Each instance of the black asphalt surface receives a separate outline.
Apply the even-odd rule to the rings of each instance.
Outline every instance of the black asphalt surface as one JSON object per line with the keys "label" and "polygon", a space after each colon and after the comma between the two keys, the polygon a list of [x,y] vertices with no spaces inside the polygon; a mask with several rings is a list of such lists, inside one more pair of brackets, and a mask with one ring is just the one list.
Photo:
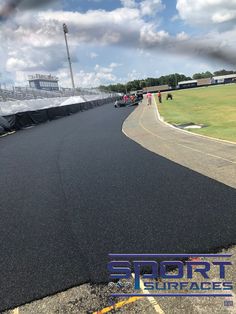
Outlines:
{"label": "black asphalt surface", "polygon": [[106,105],[101,107],[22,131],[8,137],[0,138],[0,159],[1,163],[0,198],[0,310],[13,307],[86,282],[108,282],[106,269],[107,255],[111,253],[201,253],[213,252],[217,248],[236,243],[236,194],[235,190],[176,164],[146,150],[126,137],[121,131],[122,123],[133,109],[129,108],[114,109],[112,105]]}

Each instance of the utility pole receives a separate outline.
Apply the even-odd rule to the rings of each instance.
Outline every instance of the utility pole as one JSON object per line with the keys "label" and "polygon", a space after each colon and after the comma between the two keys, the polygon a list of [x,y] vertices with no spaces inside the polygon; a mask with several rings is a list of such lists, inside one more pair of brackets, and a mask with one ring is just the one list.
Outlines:
{"label": "utility pole", "polygon": [[128,94],[127,83],[125,83],[126,96]]}
{"label": "utility pole", "polygon": [[175,89],[177,89],[178,83],[177,77],[177,73],[173,74],[175,75]]}
{"label": "utility pole", "polygon": [[65,40],[67,53],[69,65],[70,70],[71,80],[73,90],[75,90],[75,86],[73,74],[71,61],[69,49],[67,37],[68,31],[69,33],[67,25],[64,22],[63,27],[63,28]]}

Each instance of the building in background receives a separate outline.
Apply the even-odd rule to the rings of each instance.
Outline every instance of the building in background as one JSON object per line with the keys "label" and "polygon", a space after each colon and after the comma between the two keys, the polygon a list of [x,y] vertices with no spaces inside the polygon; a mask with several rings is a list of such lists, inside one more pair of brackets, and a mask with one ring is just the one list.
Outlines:
{"label": "building in background", "polygon": [[154,94],[154,92],[163,91],[167,91],[171,88],[167,85],[160,85],[158,86],[151,86],[143,88],[143,93],[153,92]]}
{"label": "building in background", "polygon": [[212,84],[212,78],[201,78],[203,79],[198,79],[197,82],[197,86],[207,86]]}
{"label": "building in background", "polygon": [[202,86],[206,86],[220,84],[225,84],[236,83],[236,74],[228,74],[230,75],[215,76],[211,78],[207,78],[194,80],[184,81],[178,83],[178,87],[179,89],[199,87]]}
{"label": "building in background", "polygon": [[197,83],[198,84],[197,80],[191,80],[187,81],[184,81],[178,82],[178,86],[180,89],[189,88],[197,87]]}
{"label": "building in background", "polygon": [[236,82],[236,74],[228,74],[230,75],[217,76],[213,77],[213,83],[216,84],[223,84],[232,83]]}
{"label": "building in background", "polygon": [[58,83],[59,79],[58,78],[51,75],[50,75],[34,74],[36,75],[31,75],[28,77],[29,85],[32,88],[41,90],[52,91],[59,91],[59,87]]}

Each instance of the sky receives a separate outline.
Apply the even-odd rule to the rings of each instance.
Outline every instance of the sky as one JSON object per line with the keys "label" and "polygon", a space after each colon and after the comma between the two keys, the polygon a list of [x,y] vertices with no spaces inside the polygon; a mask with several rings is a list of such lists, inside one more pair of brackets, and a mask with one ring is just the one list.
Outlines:
{"label": "sky", "polygon": [[[60,86],[71,87],[69,70],[62,27],[63,22],[67,24],[69,31],[68,37],[76,86],[81,87],[93,87],[105,84],[123,83],[135,79],[143,79],[147,77],[157,77],[177,72],[192,76],[195,72],[212,71],[223,69],[236,69],[236,0],[97,0],[89,0],[85,1],[75,0],[0,0],[0,83],[26,86],[28,75],[37,73],[54,75],[60,78]],[[8,7],[10,2],[17,5]]]}

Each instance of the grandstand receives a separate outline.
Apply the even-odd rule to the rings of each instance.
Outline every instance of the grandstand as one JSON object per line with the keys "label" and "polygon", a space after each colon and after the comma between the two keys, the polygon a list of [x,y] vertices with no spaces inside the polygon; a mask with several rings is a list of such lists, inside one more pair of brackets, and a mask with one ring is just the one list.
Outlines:
{"label": "grandstand", "polygon": [[94,88],[95,89],[90,88],[84,89],[80,88],[74,89],[62,88],[58,91],[48,91],[36,89],[25,87],[20,87],[4,88],[4,89],[0,87],[0,116],[15,114],[21,112],[44,109],[45,108],[65,106],[67,105],[76,104],[109,98],[118,95],[109,93],[102,92],[98,89]]}
{"label": "grandstand", "polygon": [[100,91],[97,89],[78,89],[72,90],[74,89],[63,88],[57,91],[50,91],[42,90],[34,88],[26,87],[22,87],[2,88],[0,86],[0,102],[11,101],[21,100],[42,99],[48,98],[65,97],[78,96],[83,97],[85,101],[89,98],[103,98]]}
{"label": "grandstand", "polygon": [[39,90],[55,91],[59,91],[59,87],[58,83],[59,79],[56,77],[51,75],[34,74],[36,75],[30,75],[28,80],[29,82],[29,86],[32,88],[41,89]]}
{"label": "grandstand", "polygon": [[79,95],[77,90],[73,91],[75,90],[57,91],[49,91],[41,90],[25,87],[14,87],[10,88],[6,88],[4,89],[0,88],[0,101],[12,101],[19,100],[40,99],[47,98],[62,97],[69,97],[75,95]]}

